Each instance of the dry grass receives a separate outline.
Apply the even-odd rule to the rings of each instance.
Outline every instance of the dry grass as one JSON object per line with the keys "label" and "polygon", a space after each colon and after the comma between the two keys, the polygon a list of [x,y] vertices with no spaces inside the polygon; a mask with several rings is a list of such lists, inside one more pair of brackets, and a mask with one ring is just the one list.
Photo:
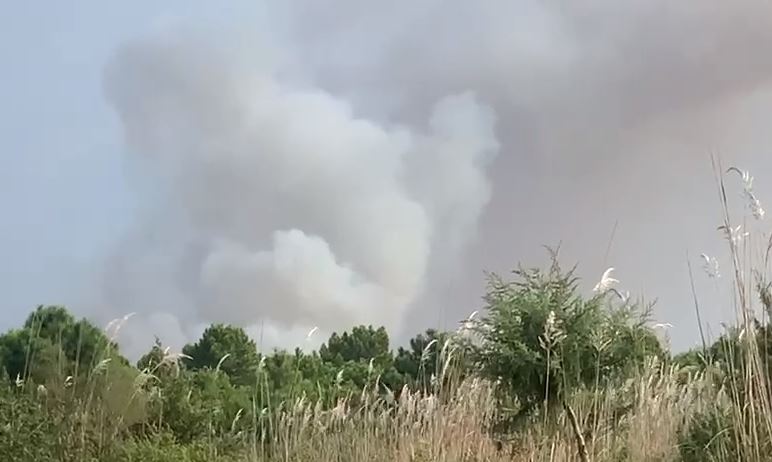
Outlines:
{"label": "dry grass", "polygon": [[322,410],[320,406],[300,400],[279,418],[276,445],[282,449],[276,460],[289,461],[305,460],[376,461],[489,461],[506,460],[484,431],[496,407],[491,387],[479,380],[469,380],[460,385],[452,396],[439,397],[433,394],[425,395],[408,391],[402,392],[397,407],[382,398],[372,399],[366,396],[363,404],[354,409],[349,408],[347,400],[343,400],[332,410]]}
{"label": "dry grass", "polygon": [[[498,444],[486,430],[497,410],[492,385],[477,379],[470,379],[463,382],[451,392],[435,395],[424,395],[408,392],[402,393],[398,407],[391,406],[387,399],[365,399],[365,404],[352,410],[344,400],[333,410],[324,410],[313,403],[300,400],[278,418],[276,445],[281,451],[273,456],[255,451],[253,460],[307,461],[314,460],[359,461],[488,461],[519,460],[580,461],[575,438],[565,413],[549,424],[536,417],[522,432],[503,444]],[[569,402],[577,414],[580,426],[585,432],[591,461],[656,461],[679,460],[679,435],[689,424],[690,416],[718,405],[731,405],[728,398],[702,371],[686,378],[683,370],[652,361],[639,376],[615,387],[595,392],[576,393]]]}

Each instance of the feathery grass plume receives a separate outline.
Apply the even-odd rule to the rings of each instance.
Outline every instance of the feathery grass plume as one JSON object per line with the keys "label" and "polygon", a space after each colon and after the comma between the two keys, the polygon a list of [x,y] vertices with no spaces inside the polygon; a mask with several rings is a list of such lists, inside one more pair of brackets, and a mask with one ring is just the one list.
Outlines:
{"label": "feathery grass plume", "polygon": [[149,371],[145,370],[138,373],[134,379],[133,387],[136,392],[144,389],[148,383],[152,380],[159,380],[156,376]]}
{"label": "feathery grass plume", "polygon": [[618,280],[611,277],[611,274],[616,270],[612,267],[609,267],[603,274],[599,282],[593,287],[593,292],[600,294],[606,293],[615,284],[619,282]]}
{"label": "feathery grass plume", "polygon": [[436,338],[430,341],[424,348],[421,355],[420,359],[420,363],[421,365],[425,365],[429,358],[431,353],[431,348],[439,342]]}
{"label": "feathery grass plume", "polygon": [[479,312],[474,310],[469,316],[459,323],[460,324],[456,332],[460,335],[466,337],[473,334],[473,329],[475,325],[475,319]]}
{"label": "feathery grass plume", "polygon": [[172,366],[175,372],[175,376],[179,376],[180,372],[180,362],[184,359],[190,360],[194,359],[190,356],[181,352],[175,353],[170,351],[168,347],[165,350],[164,355],[161,361],[156,367],[156,369],[162,366]]}
{"label": "feathery grass plume", "polygon": [[192,360],[193,358],[187,354],[181,353],[167,353],[162,359],[161,363],[166,364],[171,364],[179,362],[182,359]]}
{"label": "feathery grass plume", "polygon": [[108,338],[110,342],[114,342],[116,340],[121,329],[128,321],[131,318],[137,313],[131,312],[120,318],[113,319],[106,325],[104,331]]}
{"label": "feathery grass plume", "polygon": [[221,357],[216,366],[215,371],[218,372],[219,372],[222,365],[231,355],[232,354],[228,353]]}
{"label": "feathery grass plume", "polygon": [[703,260],[703,269],[710,279],[717,279],[721,277],[719,266],[719,262],[715,257],[711,257],[702,252],[701,257]]}
{"label": "feathery grass plume", "polygon": [[548,416],[549,399],[551,387],[550,379],[551,375],[551,362],[554,360],[553,355],[557,346],[565,337],[560,325],[560,320],[556,318],[555,312],[550,309],[545,324],[543,334],[538,337],[539,344],[546,351],[546,364],[544,394],[544,415],[545,423]]}
{"label": "feathery grass plume", "polygon": [[235,433],[235,429],[238,422],[242,416],[244,409],[240,408],[236,414],[234,418],[231,423],[230,430],[231,434]]}
{"label": "feathery grass plume", "polygon": [[652,328],[656,331],[661,333],[661,335],[657,335],[658,339],[662,344],[665,349],[670,349],[670,338],[669,331],[673,326],[671,323],[665,322],[652,323]]}
{"label": "feathery grass plume", "polygon": [[731,172],[735,172],[741,177],[745,191],[752,191],[754,178],[751,176],[749,171],[743,171],[736,167],[731,167],[727,169],[727,173]]}
{"label": "feathery grass plume", "polygon": [[749,199],[750,201],[750,206],[753,216],[758,220],[763,219],[765,215],[765,211],[762,206],[759,200],[752,194]]}
{"label": "feathery grass plume", "polygon": [[320,329],[316,326],[309,330],[309,331],[306,336],[306,341],[310,340],[313,335]]}
{"label": "feathery grass plume", "polygon": [[750,175],[749,171],[745,171],[741,170],[736,167],[730,167],[727,171],[727,173],[731,172],[735,172],[741,177],[743,184],[743,195],[747,201],[747,205],[753,216],[758,220],[762,220],[765,216],[765,212],[759,200],[755,195],[753,191],[753,182],[754,178]]}
{"label": "feathery grass plume", "polygon": [[546,350],[551,350],[566,337],[561,328],[561,321],[556,318],[555,312],[552,309],[548,314],[545,324],[543,334],[539,338],[540,345]]}
{"label": "feathery grass plume", "polygon": [[742,242],[744,238],[748,237],[750,233],[746,231],[742,231],[742,225],[738,225],[734,227],[729,226],[725,225],[721,225],[716,229],[724,232],[726,239],[733,243],[736,247]]}
{"label": "feathery grass plume", "polygon": [[105,358],[100,361],[96,364],[92,370],[92,374],[95,375],[101,372],[106,370],[110,362],[111,363],[112,362],[112,358]]}

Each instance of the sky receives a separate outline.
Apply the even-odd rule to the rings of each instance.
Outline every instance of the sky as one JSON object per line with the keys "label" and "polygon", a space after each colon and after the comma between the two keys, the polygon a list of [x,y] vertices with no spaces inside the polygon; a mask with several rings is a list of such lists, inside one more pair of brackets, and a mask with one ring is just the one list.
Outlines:
{"label": "sky", "polygon": [[[147,349],[156,334],[175,347],[194,339],[211,321],[242,324],[265,348],[303,343],[310,328],[319,326],[319,338],[358,323],[387,325],[399,342],[427,327],[449,328],[482,305],[486,270],[505,274],[517,265],[547,265],[546,245],[559,245],[565,266],[576,264],[587,294],[606,268],[613,265],[619,288],[655,301],[655,320],[672,324],[670,340],[676,350],[694,346],[699,339],[687,265],[689,254],[703,316],[715,335],[732,314],[729,279],[710,279],[701,269],[701,252],[727,263],[710,155],[753,173],[758,199],[772,197],[769,117],[772,113],[772,7],[762,2],[587,2],[471,2],[426,0],[367,5],[351,0],[322,4],[292,0],[280,2],[126,2],[8,3],[0,20],[0,161],[0,302],[0,330],[16,327],[38,304],[61,304],[99,323],[134,312],[119,341],[131,356]],[[730,177],[731,198],[739,216],[743,208],[739,178]],[[760,235],[769,229],[768,219],[747,224]]]}

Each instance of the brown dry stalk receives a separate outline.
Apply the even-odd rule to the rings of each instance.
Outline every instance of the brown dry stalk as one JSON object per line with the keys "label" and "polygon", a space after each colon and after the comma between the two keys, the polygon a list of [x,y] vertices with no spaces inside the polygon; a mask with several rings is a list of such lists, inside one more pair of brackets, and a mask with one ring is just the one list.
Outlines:
{"label": "brown dry stalk", "polygon": [[582,462],[590,462],[586,446],[585,440],[578,423],[575,413],[571,407],[565,400],[563,404],[568,416],[577,444],[578,448],[579,456]]}

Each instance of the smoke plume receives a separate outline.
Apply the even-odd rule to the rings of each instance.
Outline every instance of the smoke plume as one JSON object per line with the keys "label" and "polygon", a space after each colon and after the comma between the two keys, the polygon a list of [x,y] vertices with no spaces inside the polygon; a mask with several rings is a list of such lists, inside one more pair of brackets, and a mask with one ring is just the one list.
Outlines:
{"label": "smoke plume", "polygon": [[152,193],[145,200],[144,218],[110,262],[106,283],[109,299],[145,316],[150,324],[141,330],[167,329],[151,317],[163,313],[177,338],[201,323],[226,322],[281,331],[319,329],[324,333],[362,323],[398,328],[406,313],[425,288],[426,273],[433,253],[456,255],[475,232],[477,220],[492,192],[484,170],[498,153],[493,112],[469,92],[444,96],[434,105],[425,130],[397,124],[384,124],[357,116],[350,104],[322,90],[283,83],[268,69],[227,58],[216,49],[200,48],[168,36],[130,45],[118,52],[106,72],[106,92],[124,124],[132,173],[150,181]]}
{"label": "smoke plume", "polygon": [[[359,322],[411,327],[409,334],[438,321],[447,325],[480,306],[483,269],[505,271],[520,261],[535,265],[545,260],[540,245],[562,243],[564,262],[579,261],[589,288],[609,265],[626,289],[660,299],[656,316],[673,324],[674,346],[682,348],[697,341],[685,256],[719,255],[722,248],[709,154],[718,151],[726,163],[752,170],[759,198],[772,197],[770,182],[772,137],[766,123],[772,108],[772,6],[764,2],[595,2],[587,3],[419,1],[372,4],[342,0],[333,7],[289,0],[265,9],[276,25],[275,38],[229,52],[172,34],[132,44],[117,52],[105,75],[107,95],[125,125],[128,167],[142,197],[138,223],[109,262],[105,280],[106,298],[117,310],[146,312],[148,325],[136,330],[148,334],[158,322],[149,318],[166,312],[171,337],[189,337],[213,320],[242,323],[268,342],[302,342],[309,327],[319,325],[323,333]],[[696,276],[707,320],[717,327],[729,300]]]}

